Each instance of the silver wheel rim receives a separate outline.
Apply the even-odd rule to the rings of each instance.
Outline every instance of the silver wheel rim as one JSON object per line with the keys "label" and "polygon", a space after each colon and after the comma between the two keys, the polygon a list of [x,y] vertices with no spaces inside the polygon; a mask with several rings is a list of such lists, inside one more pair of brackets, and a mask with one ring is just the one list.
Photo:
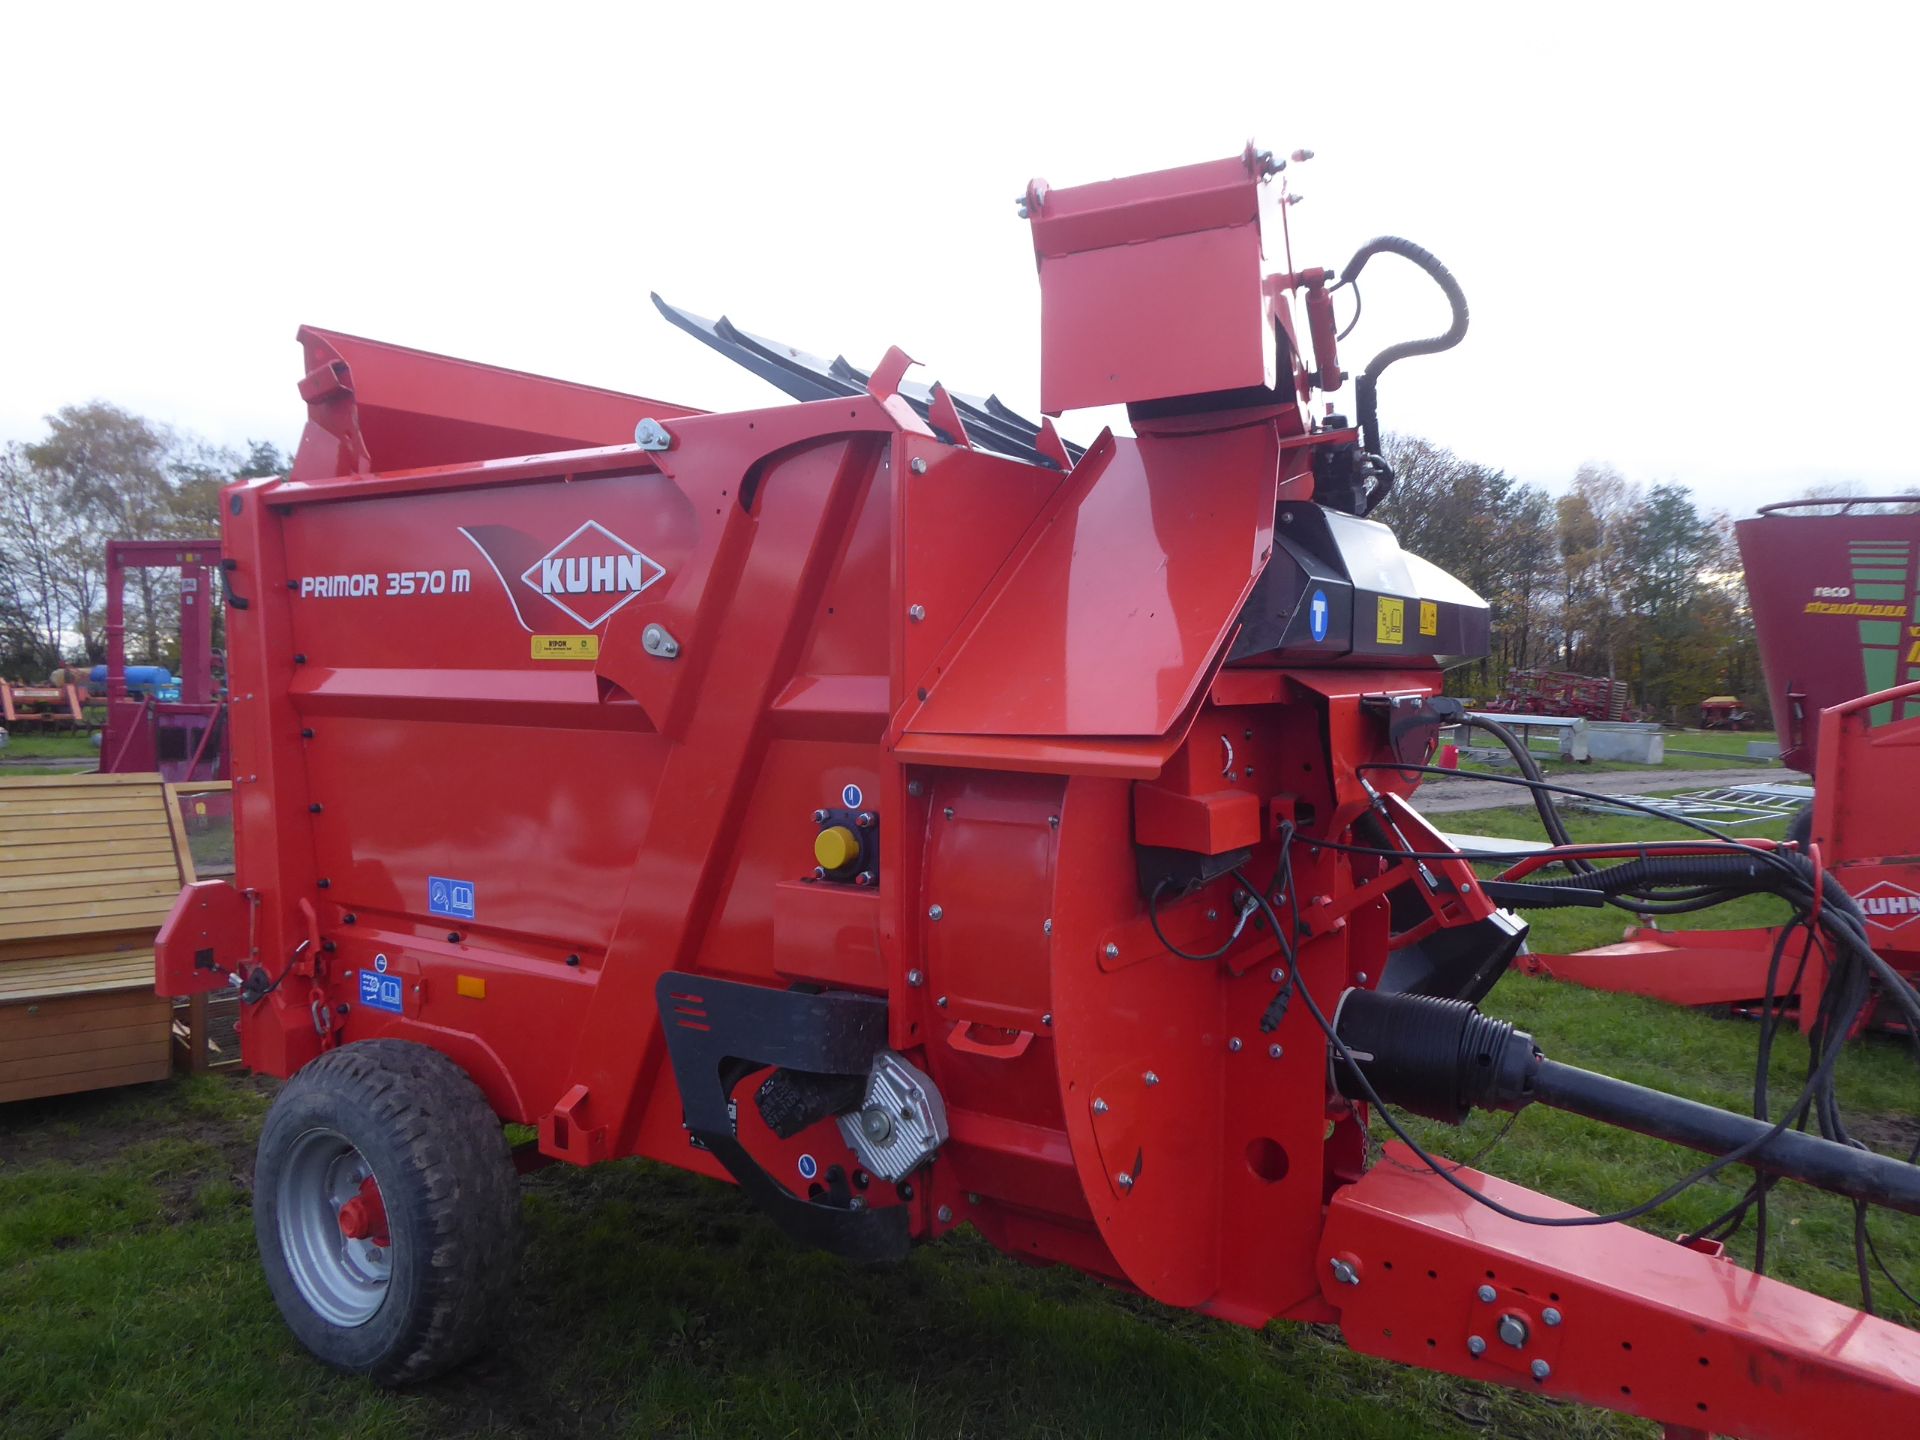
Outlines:
{"label": "silver wheel rim", "polygon": [[278,1226],[282,1252],[295,1284],[307,1304],[328,1323],[344,1328],[357,1327],[372,1318],[386,1298],[392,1269],[391,1248],[343,1234],[339,1210],[359,1193],[362,1182],[373,1174],[371,1167],[352,1144],[335,1131],[316,1127],[295,1138],[281,1172],[278,1187]]}

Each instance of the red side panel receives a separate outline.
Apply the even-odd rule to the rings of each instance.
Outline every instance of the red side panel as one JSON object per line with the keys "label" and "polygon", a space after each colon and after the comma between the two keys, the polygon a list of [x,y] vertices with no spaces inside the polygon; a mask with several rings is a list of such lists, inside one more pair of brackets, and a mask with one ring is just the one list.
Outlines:
{"label": "red side panel", "polygon": [[308,419],[291,478],[310,480],[629,443],[640,418],[668,419],[701,413],[690,408],[303,326],[297,335],[305,350],[306,373],[299,389],[310,410]]}
{"label": "red side panel", "polygon": [[1169,732],[1200,686],[1271,551],[1279,466],[1278,444],[1270,424],[1203,434],[1100,442],[1087,454],[1024,540],[971,622],[919,683],[925,701],[911,702],[905,727],[913,735],[1160,736]]}
{"label": "red side panel", "polygon": [[[1814,773],[1821,710],[1920,677],[1920,644],[1913,633],[1915,596],[1920,580],[1920,514],[1775,514],[1739,521],[1736,527],[1773,714],[1787,766]],[[1872,713],[1873,725],[1920,713],[1920,705],[1881,706]]]}
{"label": "red side panel", "polygon": [[1030,187],[1028,201],[1042,292],[1042,406],[1045,413],[1272,384],[1274,360],[1263,306],[1258,174],[1247,158],[1235,158],[1049,192],[1039,181]]}

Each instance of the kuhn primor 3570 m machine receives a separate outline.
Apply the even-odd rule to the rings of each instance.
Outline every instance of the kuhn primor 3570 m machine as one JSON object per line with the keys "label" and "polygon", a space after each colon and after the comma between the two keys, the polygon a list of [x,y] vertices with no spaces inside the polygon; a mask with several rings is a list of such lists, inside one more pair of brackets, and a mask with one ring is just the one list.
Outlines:
{"label": "kuhn primor 3570 m machine", "polygon": [[[1677,1244],[1408,1147],[1370,1168],[1368,1123],[1543,1103],[1671,1139],[1728,1164],[1920,1213],[1920,1168],[1793,1128],[1720,1111],[1562,1065],[1474,1006],[1520,947],[1519,886],[1485,885],[1407,801],[1453,704],[1440,696],[1440,665],[1486,644],[1485,605],[1364,516],[1388,493],[1374,394],[1388,364],[1455,344],[1468,324],[1461,290],[1430,254],[1397,238],[1371,241],[1344,267],[1263,275],[1260,209],[1284,163],[1252,149],[1233,159],[1025,197],[1043,290],[1043,410],[1125,402],[1136,434],[1076,448],[1000,406],[909,383],[897,349],[869,374],[662,308],[802,403],[720,416],[306,330],[308,428],[291,476],[225,492],[239,878],[188,888],[158,942],[159,987],[177,995],[243,978],[247,1063],[288,1078],[260,1139],[254,1210],[267,1277],[294,1332],[324,1361],[395,1383],[443,1369],[482,1342],[513,1269],[516,1169],[499,1122],[536,1125],[538,1157],[579,1164],[640,1154],[738,1184],[795,1239],[872,1262],[966,1223],[1023,1258],[1068,1263],[1221,1319],[1335,1321],[1362,1351],[1709,1430],[1756,1436],[1902,1432],[1920,1405],[1920,1335],[1737,1268],[1709,1243]],[[1834,1026],[1875,987],[1920,1013],[1863,942],[1857,906],[1794,852],[1705,839],[1555,879],[1563,900],[1715,887],[1785,893],[1832,938]],[[1334,297],[1380,255],[1420,266],[1453,306],[1446,335],[1381,351],[1355,382],[1356,425],[1309,402],[1342,386]],[[1803,1100],[1824,1117],[1838,1046],[1819,1034]]]}

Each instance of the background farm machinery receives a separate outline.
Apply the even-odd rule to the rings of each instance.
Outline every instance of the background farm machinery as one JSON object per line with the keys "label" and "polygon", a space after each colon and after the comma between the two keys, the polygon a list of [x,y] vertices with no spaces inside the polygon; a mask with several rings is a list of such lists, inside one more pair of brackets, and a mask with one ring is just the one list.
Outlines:
{"label": "background farm machinery", "polygon": [[[1920,627],[1914,624],[1914,598],[1920,587],[1920,514],[1853,507],[1897,503],[1890,501],[1806,501],[1768,506],[1736,526],[1783,763],[1813,777],[1814,799],[1788,832],[1859,904],[1874,948],[1907,977],[1920,976],[1920,836],[1911,797],[1920,790]],[[1570,955],[1529,955],[1529,970],[1589,987],[1635,993],[1684,1004],[1752,1011],[1792,1008],[1809,1024],[1827,976],[1826,949],[1798,928],[1670,931],[1644,924],[1628,930],[1622,942]],[[1905,1027],[1906,1017],[1875,996],[1864,1019]]]}
{"label": "background farm machinery", "polygon": [[[1022,197],[1041,277],[1044,411],[1125,403],[1135,434],[1076,447],[1001,405],[910,382],[898,349],[868,373],[663,306],[669,318],[802,403],[721,416],[305,329],[307,430],[289,478],[236,484],[222,503],[231,592],[238,877],[184,890],[157,945],[163,993],[242,983],[247,1062],[289,1079],[262,1134],[253,1209],[267,1278],[294,1333],[326,1362],[396,1383],[453,1365],[486,1339],[511,1272],[517,1191],[499,1119],[536,1127],[535,1164],[645,1155],[740,1185],[789,1235],[844,1256],[882,1261],[964,1223],[1026,1260],[1074,1265],[1168,1303],[1254,1326],[1276,1317],[1338,1323],[1354,1347],[1407,1362],[1731,1434],[1821,1435],[1833,1416],[1893,1427],[1920,1402],[1920,1338],[1731,1265],[1712,1243],[1653,1237],[1593,1215],[1425,1152],[1389,1107],[1441,1118],[1544,1103],[1672,1139],[1714,1157],[1682,1185],[1735,1164],[1920,1212],[1920,1169],[1777,1120],[1742,1117],[1564,1066],[1475,1006],[1522,946],[1511,904],[1629,901],[1677,887],[1781,892],[1831,939],[1830,1004],[1800,1104],[1825,1111],[1843,1032],[1875,986],[1920,1012],[1863,941],[1857,904],[1798,854],[1711,840],[1600,868],[1563,846],[1569,875],[1485,884],[1409,803],[1442,726],[1460,720],[1440,668],[1485,648],[1485,604],[1365,517],[1392,488],[1375,410],[1384,370],[1462,338],[1467,304],[1448,271],[1409,241],[1376,239],[1343,266],[1264,274],[1260,213],[1286,163],[1253,149],[1225,161]],[[1384,349],[1356,379],[1354,422],[1312,403],[1343,386],[1335,297],[1387,254],[1425,270],[1452,307],[1445,334]],[[1369,1163],[1372,1116],[1400,1135],[1387,1163]]]}

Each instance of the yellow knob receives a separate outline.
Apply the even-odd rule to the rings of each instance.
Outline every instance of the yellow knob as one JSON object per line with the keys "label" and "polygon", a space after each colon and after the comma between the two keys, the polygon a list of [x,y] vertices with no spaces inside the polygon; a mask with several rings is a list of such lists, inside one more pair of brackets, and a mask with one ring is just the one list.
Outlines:
{"label": "yellow knob", "polygon": [[816,838],[814,849],[817,861],[827,871],[837,871],[854,862],[859,856],[859,841],[853,830],[845,826],[836,825],[821,830]]}

